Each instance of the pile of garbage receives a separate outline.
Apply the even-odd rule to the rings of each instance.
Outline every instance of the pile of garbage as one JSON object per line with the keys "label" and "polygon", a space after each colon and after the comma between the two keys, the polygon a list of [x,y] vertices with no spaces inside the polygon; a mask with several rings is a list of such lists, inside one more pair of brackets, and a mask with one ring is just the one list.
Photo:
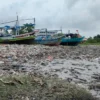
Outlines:
{"label": "pile of garbage", "polygon": [[[32,74],[41,74],[41,76],[52,78],[60,78],[66,80],[66,82],[73,84],[76,84],[81,87],[86,89],[91,92],[94,96],[100,98],[100,67],[99,69],[100,63],[100,46],[75,46],[77,47],[60,46],[52,47],[40,45],[0,45],[0,77],[10,75],[23,75],[21,74],[27,75],[31,73]],[[1,80],[1,82],[6,82]]]}

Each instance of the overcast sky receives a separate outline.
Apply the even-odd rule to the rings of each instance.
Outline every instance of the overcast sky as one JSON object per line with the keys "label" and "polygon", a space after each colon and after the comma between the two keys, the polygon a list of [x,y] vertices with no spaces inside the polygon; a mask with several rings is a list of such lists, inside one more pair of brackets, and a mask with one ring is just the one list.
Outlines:
{"label": "overcast sky", "polygon": [[16,19],[16,11],[18,14],[20,19],[23,18],[31,18],[35,17],[36,19],[36,28],[41,28],[56,29],[60,29],[61,25],[62,27],[64,32],[66,32],[69,30],[72,32],[76,32],[76,30],[79,30],[80,34],[86,36],[86,37],[91,36],[93,36],[97,34],[100,34],[100,0],[1,0],[0,5],[0,22],[2,22],[14,20]]}

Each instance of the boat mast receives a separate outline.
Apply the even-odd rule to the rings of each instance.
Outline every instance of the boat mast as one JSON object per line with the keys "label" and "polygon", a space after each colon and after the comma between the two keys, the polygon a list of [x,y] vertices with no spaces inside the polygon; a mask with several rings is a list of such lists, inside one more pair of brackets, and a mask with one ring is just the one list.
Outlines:
{"label": "boat mast", "polygon": [[70,30],[68,30],[68,34],[70,34]]}
{"label": "boat mast", "polygon": [[17,29],[19,24],[19,18],[17,14],[16,26],[16,35],[19,35],[19,29]]}
{"label": "boat mast", "polygon": [[46,29],[46,37],[47,35],[47,27]]}
{"label": "boat mast", "polygon": [[34,30],[35,28],[35,22],[36,22],[35,18],[33,18],[34,22]]}
{"label": "boat mast", "polygon": [[62,32],[62,25],[61,27],[61,34]]}

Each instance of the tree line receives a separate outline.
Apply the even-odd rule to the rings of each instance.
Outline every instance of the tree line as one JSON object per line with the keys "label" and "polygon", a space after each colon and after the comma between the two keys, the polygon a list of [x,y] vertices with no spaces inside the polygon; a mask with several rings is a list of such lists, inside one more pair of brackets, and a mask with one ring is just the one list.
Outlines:
{"label": "tree line", "polygon": [[100,43],[100,35],[99,34],[93,37],[89,37],[86,42],[87,43]]}

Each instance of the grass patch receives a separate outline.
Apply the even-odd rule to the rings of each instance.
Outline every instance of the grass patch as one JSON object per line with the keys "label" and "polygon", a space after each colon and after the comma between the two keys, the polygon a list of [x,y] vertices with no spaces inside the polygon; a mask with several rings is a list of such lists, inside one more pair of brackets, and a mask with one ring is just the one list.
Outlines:
{"label": "grass patch", "polygon": [[100,45],[99,41],[98,43],[91,43],[85,42],[80,44],[81,45]]}
{"label": "grass patch", "polygon": [[9,76],[5,77],[5,76],[0,78],[0,100],[23,100],[23,98],[27,97],[30,99],[28,100],[32,100],[32,98],[35,98],[35,100],[97,100],[93,98],[93,96],[84,89],[72,84],[70,84],[63,80],[52,78],[45,78],[41,76],[26,75],[22,75],[20,76]]}

